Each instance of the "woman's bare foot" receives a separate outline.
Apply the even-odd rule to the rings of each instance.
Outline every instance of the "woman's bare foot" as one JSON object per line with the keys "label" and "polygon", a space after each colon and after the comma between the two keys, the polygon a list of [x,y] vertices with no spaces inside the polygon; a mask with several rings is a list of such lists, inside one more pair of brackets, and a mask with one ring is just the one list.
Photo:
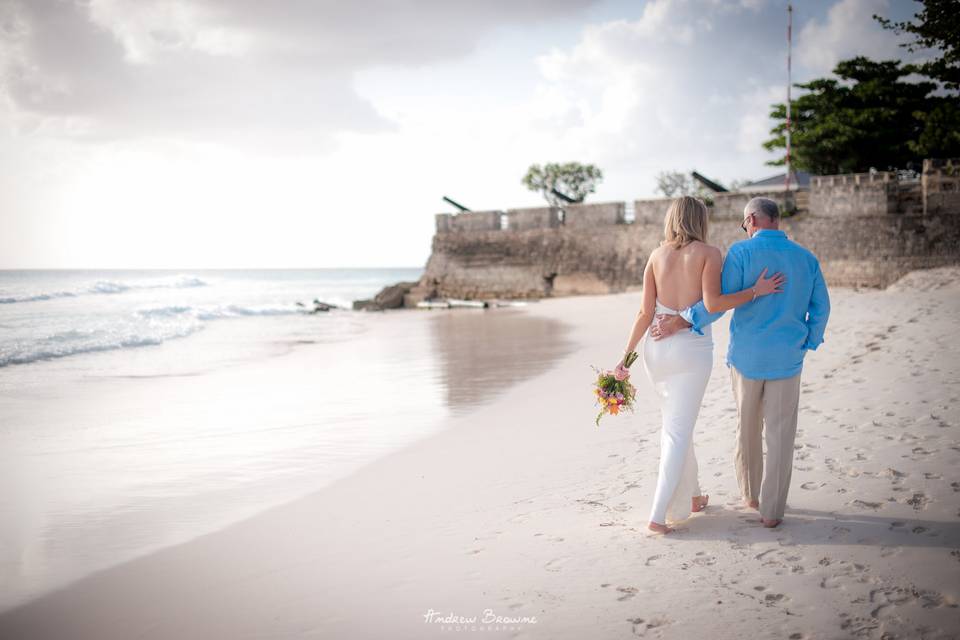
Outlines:
{"label": "woman's bare foot", "polygon": [[698,512],[702,511],[708,506],[709,496],[705,494],[706,495],[692,497],[692,512]]}
{"label": "woman's bare foot", "polygon": [[783,521],[780,519],[771,519],[761,518],[761,521],[764,527],[769,528],[774,528],[778,526]]}
{"label": "woman's bare foot", "polygon": [[747,506],[750,508],[755,509],[759,509],[759,501],[755,499],[749,499],[751,500],[747,500]]}
{"label": "woman's bare foot", "polygon": [[663,534],[667,534],[675,531],[675,529],[663,524],[656,523],[651,521],[648,525],[648,529],[653,532]]}

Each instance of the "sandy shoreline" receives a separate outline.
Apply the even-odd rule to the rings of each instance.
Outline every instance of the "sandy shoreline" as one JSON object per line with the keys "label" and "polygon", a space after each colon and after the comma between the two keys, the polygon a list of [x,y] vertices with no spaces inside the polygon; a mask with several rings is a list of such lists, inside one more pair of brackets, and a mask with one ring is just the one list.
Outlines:
{"label": "sandy shoreline", "polygon": [[[960,467],[960,346],[955,339],[960,300],[955,270],[938,270],[916,277],[904,291],[832,291],[834,310],[824,345],[805,364],[794,477],[784,527],[772,531],[758,526],[757,514],[739,508],[732,461],[734,411],[728,374],[722,362],[727,340],[726,319],[715,330],[715,366],[695,436],[703,489],[711,494],[711,508],[686,522],[684,533],[664,538],[644,534],[658,458],[659,414],[647,381],[638,370],[641,410],[593,426],[590,364],[612,367],[639,303],[639,293],[552,299],[525,308],[525,312],[566,321],[577,347],[543,374],[519,383],[487,405],[451,419],[444,430],[365,467],[325,489],[216,532],[99,573],[0,617],[0,638],[429,638],[433,637],[606,638],[634,637],[949,638],[960,634],[960,484],[955,469]],[[508,618],[535,617],[537,621],[456,627],[433,620],[449,615],[483,618],[485,608]],[[953,285],[932,286],[948,276]]]}
{"label": "sandy shoreline", "polygon": [[[353,317],[283,318],[220,323],[184,340],[125,352],[114,351],[0,369],[0,599],[0,614],[99,571],[227,527],[274,506],[309,495],[357,468],[445,427],[447,417],[471,412],[515,382],[544,371],[571,348],[561,323],[508,308],[485,313],[349,313]],[[511,366],[503,357],[520,353],[525,357]]]}

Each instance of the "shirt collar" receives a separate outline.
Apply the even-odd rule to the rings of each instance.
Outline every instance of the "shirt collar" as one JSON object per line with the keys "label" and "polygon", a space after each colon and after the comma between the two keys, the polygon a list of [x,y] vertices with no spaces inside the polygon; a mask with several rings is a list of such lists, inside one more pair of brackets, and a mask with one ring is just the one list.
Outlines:
{"label": "shirt collar", "polygon": [[777,229],[758,229],[750,238],[767,237],[787,237],[784,231]]}

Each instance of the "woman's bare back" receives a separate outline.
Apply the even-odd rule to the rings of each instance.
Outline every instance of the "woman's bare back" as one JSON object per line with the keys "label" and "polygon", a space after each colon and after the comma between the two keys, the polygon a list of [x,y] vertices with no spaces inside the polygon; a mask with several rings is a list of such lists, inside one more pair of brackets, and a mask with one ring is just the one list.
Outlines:
{"label": "woman's bare back", "polygon": [[663,243],[650,256],[654,275],[658,300],[668,307],[678,310],[694,305],[703,298],[703,271],[709,252],[719,250],[700,241],[694,241],[679,249]]}

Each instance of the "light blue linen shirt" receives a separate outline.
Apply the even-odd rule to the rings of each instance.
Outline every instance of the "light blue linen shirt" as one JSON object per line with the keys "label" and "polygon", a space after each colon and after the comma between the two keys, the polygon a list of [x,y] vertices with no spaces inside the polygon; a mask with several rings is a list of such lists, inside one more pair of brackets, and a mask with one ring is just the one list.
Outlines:
{"label": "light blue linen shirt", "polygon": [[[781,292],[760,297],[735,309],[730,324],[730,339],[726,361],[737,368],[743,376],[753,379],[773,379],[788,378],[800,373],[806,351],[815,350],[822,342],[830,310],[829,296],[817,258],[807,249],[788,239],[782,230],[760,229],[749,239],[736,242],[731,246],[723,263],[721,285],[723,294],[735,293],[754,284],[762,271],[767,268],[766,278],[780,271],[786,279]],[[702,335],[702,328],[720,318],[724,312],[708,313],[702,300],[696,304],[681,311],[680,315],[692,325],[690,330]]]}

